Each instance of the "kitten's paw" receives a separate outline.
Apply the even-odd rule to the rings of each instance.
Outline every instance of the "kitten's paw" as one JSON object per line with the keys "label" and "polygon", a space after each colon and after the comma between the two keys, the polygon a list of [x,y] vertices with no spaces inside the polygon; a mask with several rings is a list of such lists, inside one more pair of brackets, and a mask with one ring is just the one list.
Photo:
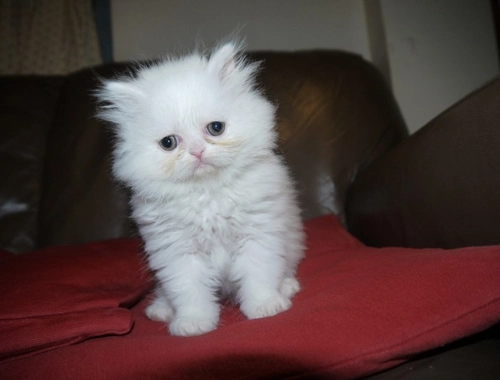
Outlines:
{"label": "kitten's paw", "polygon": [[292,277],[289,277],[284,279],[281,285],[280,289],[280,293],[284,296],[288,298],[291,298],[300,291],[301,288],[299,283],[298,280]]}
{"label": "kitten's paw", "polygon": [[146,308],[145,313],[148,318],[154,321],[168,322],[172,319],[174,314],[174,310],[166,299],[160,298],[156,298],[151,305]]}
{"label": "kitten's paw", "polygon": [[287,310],[291,307],[291,302],[289,298],[284,296],[281,294],[277,294],[258,304],[252,307],[248,307],[248,305],[242,306],[242,312],[250,319],[262,318],[266,317],[273,316]]}
{"label": "kitten's paw", "polygon": [[215,330],[217,326],[217,322],[210,319],[199,317],[177,317],[170,323],[169,328],[171,334],[177,336],[194,336],[199,335]]}

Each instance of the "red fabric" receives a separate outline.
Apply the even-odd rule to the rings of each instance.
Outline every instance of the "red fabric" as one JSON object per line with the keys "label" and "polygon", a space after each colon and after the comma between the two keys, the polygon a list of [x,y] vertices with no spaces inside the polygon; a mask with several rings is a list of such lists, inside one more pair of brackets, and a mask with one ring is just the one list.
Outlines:
{"label": "red fabric", "polygon": [[124,308],[137,302],[149,287],[139,253],[139,245],[137,240],[123,239],[78,246],[50,248],[18,256],[8,255],[3,251],[0,257],[0,289],[1,293],[0,312],[0,361],[23,355],[31,354],[82,341],[91,337],[114,334],[124,334],[130,331],[132,324],[131,311]]}
{"label": "red fabric", "polygon": [[308,244],[307,258],[300,265],[299,276],[303,289],[295,298],[291,310],[273,317],[257,320],[246,320],[235,306],[227,305],[223,308],[220,326],[216,331],[201,336],[187,338],[170,336],[162,323],[149,321],[143,314],[147,298],[132,308],[134,327],[128,335],[102,337],[20,359],[8,361],[0,365],[0,378],[36,379],[138,379],[194,379],[310,378],[316,376],[339,379],[346,379],[369,374],[398,364],[419,353],[485,329],[500,322],[500,247],[481,247],[452,250],[387,248],[381,249],[367,248],[349,235],[333,217],[324,217],[307,222]]}
{"label": "red fabric", "polygon": [[0,260],[2,260],[2,259],[10,257],[12,254],[10,252],[0,249]]}

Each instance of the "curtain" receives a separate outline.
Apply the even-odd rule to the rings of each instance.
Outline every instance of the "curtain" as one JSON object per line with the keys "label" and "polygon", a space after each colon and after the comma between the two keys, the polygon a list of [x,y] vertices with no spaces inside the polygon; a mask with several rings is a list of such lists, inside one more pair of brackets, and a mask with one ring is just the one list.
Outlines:
{"label": "curtain", "polygon": [[0,0],[0,74],[65,74],[81,68],[98,64],[102,62],[91,0]]}

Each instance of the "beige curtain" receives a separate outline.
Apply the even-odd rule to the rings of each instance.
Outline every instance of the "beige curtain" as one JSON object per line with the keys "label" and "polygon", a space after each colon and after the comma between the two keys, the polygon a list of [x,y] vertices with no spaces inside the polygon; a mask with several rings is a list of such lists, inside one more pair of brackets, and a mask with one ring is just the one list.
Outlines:
{"label": "beige curtain", "polygon": [[81,68],[101,63],[98,40],[91,0],[0,0],[0,74],[65,74]]}

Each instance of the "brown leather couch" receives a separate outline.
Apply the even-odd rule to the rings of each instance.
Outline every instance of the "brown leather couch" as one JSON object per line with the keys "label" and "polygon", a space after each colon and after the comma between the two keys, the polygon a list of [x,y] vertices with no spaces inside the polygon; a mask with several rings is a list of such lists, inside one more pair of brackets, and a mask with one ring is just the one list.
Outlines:
{"label": "brown leather couch", "polygon": [[[264,61],[263,70],[258,79],[270,99],[278,104],[279,150],[285,157],[299,186],[301,205],[306,219],[329,213],[340,214],[350,232],[370,246],[433,247],[449,248],[500,243],[500,79],[494,80],[441,115],[410,137],[392,94],[375,68],[358,56],[344,52],[324,51],[288,53],[261,52],[252,54],[252,58]],[[87,242],[136,234],[135,229],[128,217],[127,191],[111,180],[109,163],[112,134],[95,116],[96,106],[92,93],[101,77],[109,77],[130,69],[128,64],[112,64],[57,77],[16,76],[0,78],[0,122],[2,133],[0,142],[0,248],[20,254],[39,247]],[[424,354],[405,364],[370,378],[375,379],[500,379],[500,342],[497,327],[487,331]]]}

